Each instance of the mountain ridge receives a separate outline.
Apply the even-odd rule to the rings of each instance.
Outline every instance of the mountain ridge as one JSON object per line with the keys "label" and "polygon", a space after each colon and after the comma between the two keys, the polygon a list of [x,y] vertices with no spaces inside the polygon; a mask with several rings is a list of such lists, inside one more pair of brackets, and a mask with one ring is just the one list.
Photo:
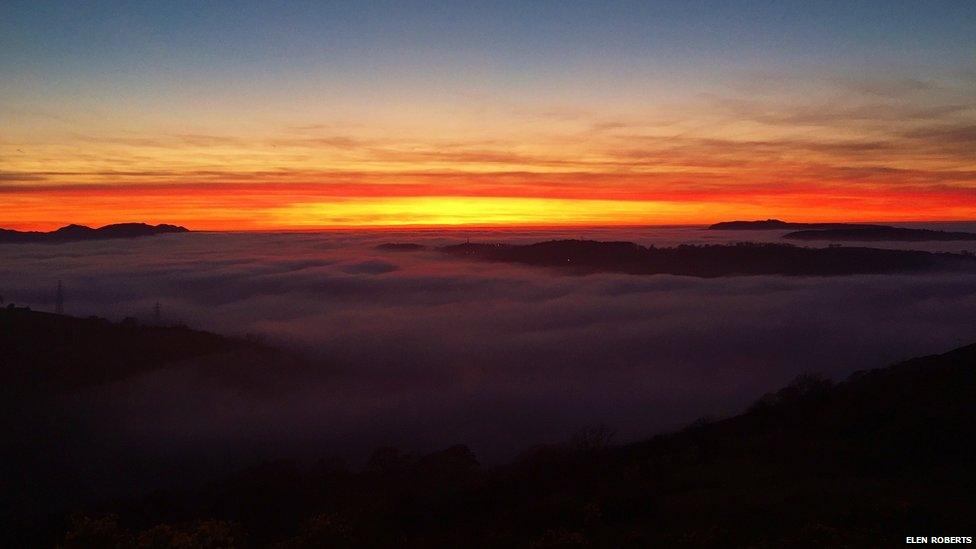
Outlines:
{"label": "mountain ridge", "polygon": [[186,228],[178,225],[166,224],[153,225],[145,223],[117,223],[94,228],[77,224],[70,224],[49,232],[35,231],[20,231],[8,229],[0,229],[0,243],[55,243],[96,240],[134,238],[163,234],[182,233],[191,232]]}
{"label": "mountain ridge", "polygon": [[969,241],[976,240],[976,233],[957,231],[946,231],[926,229],[885,226],[860,227],[855,226],[836,228],[803,230],[786,233],[782,238],[796,240],[851,241],[889,241],[912,242],[939,241]]}
{"label": "mountain ridge", "polygon": [[860,227],[879,227],[884,225],[856,223],[831,223],[833,222],[822,223],[787,222],[777,219],[770,218],[765,220],[740,220],[719,222],[709,226],[708,230],[781,230],[797,228],[798,229],[830,229]]}
{"label": "mountain ridge", "polygon": [[551,268],[572,274],[590,274],[600,272],[614,272],[639,275],[668,274],[707,278],[733,276],[768,275],[803,276],[838,276],[856,274],[872,274],[976,268],[976,257],[970,254],[837,246],[822,248],[800,247],[784,243],[741,243],[726,245],[681,245],[674,247],[647,247],[631,242],[616,242],[585,240],[554,240],[522,245],[489,243],[464,243],[437,248],[438,252],[464,259],[514,263]]}

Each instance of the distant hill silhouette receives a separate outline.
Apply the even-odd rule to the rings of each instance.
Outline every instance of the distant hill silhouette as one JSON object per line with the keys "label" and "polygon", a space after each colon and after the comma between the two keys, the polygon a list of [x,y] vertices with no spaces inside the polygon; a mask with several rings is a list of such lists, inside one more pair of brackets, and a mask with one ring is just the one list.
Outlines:
{"label": "distant hill silhouette", "polygon": [[385,243],[376,246],[376,249],[384,251],[405,252],[422,251],[428,249],[428,247],[420,244],[412,243]]}
{"label": "distant hill silhouette", "polygon": [[50,232],[20,231],[0,229],[0,243],[56,243],[76,241],[143,237],[161,234],[190,232],[185,227],[167,224],[151,225],[143,223],[123,223],[94,228],[72,224]]}
{"label": "distant hill silhouette", "polygon": [[976,258],[970,255],[903,250],[890,250],[856,247],[807,248],[784,244],[684,245],[668,248],[646,247],[630,242],[609,242],[582,240],[555,240],[526,245],[468,243],[441,247],[439,251],[453,256],[481,260],[507,262],[555,268],[571,273],[616,272],[635,274],[668,274],[707,277],[746,275],[800,275],[825,276],[876,273],[915,272],[945,269],[976,269]]}
{"label": "distant hill silhouette", "polygon": [[976,240],[976,233],[933,230],[884,226],[871,226],[867,227],[852,226],[839,228],[812,230],[805,230],[788,233],[782,238],[800,240],[849,241],[961,241]]}
{"label": "distant hill silhouette", "polygon": [[836,223],[795,223],[772,219],[753,221],[733,221],[716,223],[710,226],[709,230],[776,230],[803,229],[786,234],[783,238],[798,240],[848,241],[947,241],[976,240],[976,233],[943,231],[924,229],[906,228],[874,224]]}
{"label": "distant hill silhouette", "polygon": [[798,229],[825,229],[862,228],[879,227],[882,225],[864,224],[840,223],[801,223],[787,222],[776,219],[768,219],[766,220],[744,221],[729,221],[716,223],[707,227],[711,230],[775,230]]}
{"label": "distant hill silhouette", "polygon": [[511,465],[484,469],[467,447],[457,446],[419,458],[390,448],[377,449],[365,470],[358,472],[327,464],[306,470],[288,462],[270,462],[196,489],[104,503],[66,523],[53,520],[39,540],[64,541],[66,547],[115,546],[168,546],[178,540],[209,540],[213,547],[591,547],[867,547],[900,545],[908,535],[971,535],[976,512],[974,460],[976,456],[976,344],[940,355],[917,358],[886,368],[855,373],[840,384],[809,374],[762,398],[742,414],[723,420],[702,420],[681,431],[622,446],[610,445],[612,433],[604,428],[588,429],[566,444],[535,447]]}

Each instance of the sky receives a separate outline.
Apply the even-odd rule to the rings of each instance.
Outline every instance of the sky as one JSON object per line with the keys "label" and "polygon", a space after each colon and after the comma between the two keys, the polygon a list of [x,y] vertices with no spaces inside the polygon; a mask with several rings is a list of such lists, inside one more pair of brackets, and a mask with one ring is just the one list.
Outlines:
{"label": "sky", "polygon": [[976,8],[973,2],[891,2],[876,2],[258,2],[3,2],[0,25],[0,227],[48,230],[68,223],[167,222],[202,230],[262,230],[415,225],[620,225],[709,223],[725,219],[778,217],[793,220],[927,221],[976,219]]}

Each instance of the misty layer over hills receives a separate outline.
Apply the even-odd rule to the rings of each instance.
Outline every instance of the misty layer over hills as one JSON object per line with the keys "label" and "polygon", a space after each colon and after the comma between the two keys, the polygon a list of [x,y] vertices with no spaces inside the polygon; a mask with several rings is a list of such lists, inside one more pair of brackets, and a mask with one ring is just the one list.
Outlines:
{"label": "misty layer over hills", "polygon": [[[679,431],[620,446],[613,445],[613,430],[602,425],[586,429],[561,444],[536,445],[505,466],[484,467],[465,444],[418,455],[391,447],[377,447],[364,468],[351,469],[333,458],[302,466],[290,460],[274,460],[241,470],[219,471],[217,479],[104,501],[78,501],[78,487],[92,482],[90,457],[70,452],[57,462],[64,436],[77,435],[78,418],[57,418],[42,404],[29,415],[0,414],[0,428],[17,445],[0,460],[9,479],[0,502],[0,514],[11,521],[0,533],[8,546],[51,546],[64,539],[70,547],[174,546],[186,538],[212,541],[205,546],[263,547],[286,538],[285,547],[362,546],[520,546],[532,538],[561,546],[588,540],[596,546],[701,544],[784,545],[815,535],[817,546],[904,538],[904,533],[931,529],[934,523],[957,528],[972,523],[971,464],[974,452],[971,392],[976,381],[976,343],[941,355],[917,358],[881,369],[856,371],[839,385],[818,375],[800,375],[787,386],[756,400],[745,413],[723,420],[704,418]],[[17,412],[71,388],[102,385],[158,369],[167,362],[197,359],[192,368],[240,385],[251,367],[287,367],[280,352],[249,339],[236,339],[179,327],[139,325],[130,319],[119,323],[7,307],[0,309],[0,348],[5,348],[3,402]],[[134,467],[159,473],[160,456],[149,454],[131,463],[115,454],[101,457],[124,471]],[[802,495],[805,505],[782,505],[784,494]],[[305,368],[300,360],[287,365],[293,376]],[[709,515],[710,527],[701,532],[701,515]]]}
{"label": "misty layer over hills", "polygon": [[[432,247],[475,241],[526,243],[562,238],[634,241],[644,246],[743,241],[739,232],[684,228],[494,231],[397,231],[272,234],[188,233],[137,240],[10,246],[0,249],[0,292],[6,301],[53,311],[57,282],[62,280],[66,314],[153,322],[158,301],[161,323],[179,323],[225,335],[247,337],[286,349],[290,358],[259,364],[207,364],[189,358],[136,376],[65,392],[37,405],[77,419],[63,449],[82,461],[112,448],[113,458],[84,471],[87,478],[120,481],[126,474],[151,487],[156,477],[135,467],[141,453],[153,456],[154,467],[206,473],[276,457],[343,458],[356,465],[381,444],[421,453],[463,442],[485,463],[505,461],[532,445],[567,440],[581,429],[601,423],[612,427],[620,443],[679,427],[704,415],[723,416],[741,410],[761,394],[784,385],[800,373],[815,372],[838,378],[858,369],[879,367],[910,357],[940,352],[974,341],[971,319],[976,306],[976,275],[958,272],[841,276],[826,278],[768,276],[710,279],[681,276],[610,273],[570,276],[528,266],[462,260],[429,250],[406,253],[375,247],[387,242],[412,242]],[[932,251],[961,251],[966,243],[937,242],[911,246]],[[763,231],[767,239],[775,242],[783,231]]]}

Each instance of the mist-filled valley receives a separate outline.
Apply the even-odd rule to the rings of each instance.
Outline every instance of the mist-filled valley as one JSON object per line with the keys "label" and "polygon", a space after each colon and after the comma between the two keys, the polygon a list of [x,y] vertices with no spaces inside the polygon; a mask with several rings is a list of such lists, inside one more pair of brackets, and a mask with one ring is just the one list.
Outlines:
{"label": "mist-filled valley", "polygon": [[[506,462],[533,445],[565,441],[581,430],[602,424],[614,430],[619,443],[677,428],[703,416],[728,416],[800,374],[818,373],[832,378],[969,343],[973,338],[970,319],[976,307],[976,274],[958,272],[827,277],[750,276],[706,279],[666,275],[591,274],[579,277],[527,266],[464,261],[430,251],[405,253],[375,249],[381,243],[533,242],[560,237],[623,240],[659,245],[743,241],[743,233],[718,234],[697,228],[552,231],[393,231],[310,233],[194,233],[121,241],[1,247],[0,293],[9,302],[52,311],[56,285],[62,281],[66,314],[176,324],[256,340],[286,352],[259,364],[238,359],[202,369],[194,359],[52,396],[33,404],[74,418],[79,428],[60,448],[94,486],[149,489],[165,477],[152,470],[117,466],[152,454],[152,466],[201,475],[279,458],[306,460],[339,459],[358,467],[378,445],[424,452],[463,442],[485,463]],[[966,242],[934,244],[938,251],[965,249]],[[748,234],[749,239],[776,239],[776,234]]]}
{"label": "mist-filled valley", "polygon": [[[779,244],[785,231],[712,231],[700,226],[547,230],[389,230],[300,233],[185,233],[119,240],[0,245],[0,296],[12,307],[4,318],[9,363],[4,373],[4,429],[12,447],[3,464],[9,476],[3,507],[14,516],[44,516],[106,501],[198,486],[246,469],[284,460],[303,470],[360,470],[388,448],[417,457],[463,443],[484,467],[510,463],[543,448],[599,433],[605,443],[626,444],[744,412],[762,395],[809,376],[842,380],[854,372],[965,346],[975,340],[971,319],[976,306],[976,272],[971,267],[839,276],[687,276],[575,270],[470,257],[465,250],[528,250],[520,245],[566,239],[560,250],[584,239],[633,242],[660,251],[676,245]],[[848,245],[948,253],[969,262],[966,242],[855,243]],[[53,311],[60,306],[69,318],[24,311]]]}

